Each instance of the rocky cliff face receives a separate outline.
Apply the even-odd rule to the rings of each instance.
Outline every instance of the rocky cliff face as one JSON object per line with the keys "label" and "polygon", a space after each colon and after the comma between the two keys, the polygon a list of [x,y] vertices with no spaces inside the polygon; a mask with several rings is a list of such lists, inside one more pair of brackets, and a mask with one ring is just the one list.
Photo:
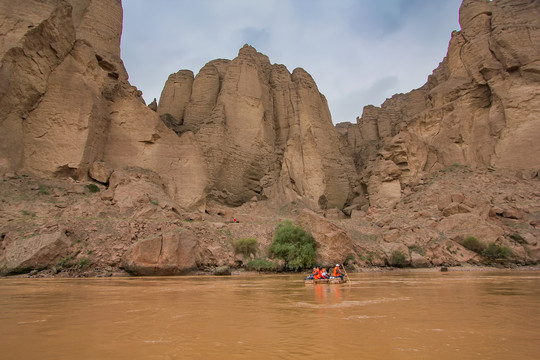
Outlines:
{"label": "rocky cliff face", "polygon": [[271,65],[268,57],[257,52],[253,47],[246,45],[239,52],[238,57],[232,60],[214,60],[205,65],[194,79],[191,72],[184,70],[170,76],[163,90],[157,111],[166,123],[180,135],[190,131],[201,147],[208,172],[209,186],[209,199],[236,206],[254,199],[264,199],[281,206],[291,201],[304,201],[309,207],[326,209],[332,207],[342,208],[351,195],[351,185],[356,177],[351,158],[341,152],[338,139],[333,127],[326,100],[319,92],[311,76],[302,69],[295,69],[292,74],[282,65]]}
{"label": "rocky cliff face", "polygon": [[[461,31],[452,34],[448,54],[422,88],[391,97],[381,107],[367,106],[357,124],[332,124],[327,104],[310,75],[300,68],[290,73],[284,65],[271,64],[267,57],[246,44],[235,59],[209,61],[196,76],[185,69],[169,77],[158,104],[145,105],[138,90],[130,85],[119,54],[122,13],[120,0],[30,0],[23,2],[0,0],[0,275],[32,271],[36,274],[115,273],[123,269],[135,274],[176,274],[218,266],[241,266],[246,260],[232,251],[235,238],[258,238],[261,258],[266,256],[277,223],[291,218],[313,234],[318,247],[318,261],[325,264],[349,260],[350,266],[410,265],[416,267],[504,262],[527,264],[540,262],[539,142],[540,128],[540,2],[523,0],[464,0],[460,13]],[[512,253],[511,257],[470,251],[464,244],[468,236],[476,236],[486,246]],[[233,216],[241,223],[229,223]]]}
{"label": "rocky cliff face", "polygon": [[122,11],[120,1],[86,1],[39,1],[21,2],[1,1],[1,7],[3,41],[0,52],[2,113],[0,119],[2,149],[0,162],[2,170],[26,169],[46,174],[79,177],[84,175],[93,161],[102,157],[109,121],[108,103],[120,93],[130,91],[127,81],[127,76],[119,56],[120,35],[122,26]]}
{"label": "rocky cliff face", "polygon": [[120,0],[65,1],[59,0],[16,2],[0,1],[3,40],[0,55],[0,108],[0,168],[1,172],[26,171],[49,177],[69,177],[83,180],[88,178],[88,171],[94,162],[105,161],[117,169],[127,166],[140,166],[160,173],[170,194],[182,208],[199,208],[205,204],[206,178],[199,147],[189,135],[179,139],[176,134],[164,126],[158,115],[145,106],[139,91],[127,82],[128,77],[120,57],[120,39],[122,27],[122,9]]}
{"label": "rocky cliff face", "polygon": [[[138,166],[158,172],[164,180],[166,188],[181,208],[204,210],[208,199],[237,206],[253,199],[268,199],[278,207],[291,201],[303,201],[312,208],[342,207],[351,195],[351,188],[355,175],[351,160],[341,153],[326,101],[309,75],[300,68],[290,74],[284,66],[271,65],[267,57],[246,45],[235,60],[216,60],[207,64],[194,79],[190,70],[171,75],[166,84],[156,113],[145,107],[137,90],[130,86],[119,53],[122,18],[121,1],[92,0],[87,2],[54,0],[15,4],[7,0],[1,2],[5,39],[2,44],[2,117],[0,121],[2,141],[0,164],[3,171],[24,170],[44,175],[85,179],[94,161],[104,161],[114,168]],[[30,7],[32,16],[25,15]]]}
{"label": "rocky cliff face", "polygon": [[397,203],[404,188],[418,183],[426,173],[442,170],[456,164],[480,168],[494,167],[521,170],[534,175],[540,168],[540,143],[536,140],[540,134],[540,123],[537,115],[540,108],[540,3],[536,1],[492,1],[464,0],[460,10],[460,22],[462,30],[452,34],[447,57],[433,73],[423,87],[406,94],[395,95],[379,108],[368,105],[356,125],[340,124],[338,128],[345,141],[351,146],[358,172],[362,174],[372,205],[391,207]]}

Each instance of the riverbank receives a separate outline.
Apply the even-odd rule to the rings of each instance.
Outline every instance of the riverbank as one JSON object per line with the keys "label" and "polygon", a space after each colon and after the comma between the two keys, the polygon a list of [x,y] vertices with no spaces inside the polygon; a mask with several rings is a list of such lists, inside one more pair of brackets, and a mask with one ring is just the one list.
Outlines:
{"label": "riverbank", "polygon": [[[347,270],[348,274],[370,273],[427,273],[450,272],[471,272],[524,271],[540,271],[540,265],[521,265],[511,264],[492,266],[484,266],[464,264],[460,266],[420,268],[375,267],[371,267],[351,269]],[[50,269],[42,271],[33,271],[29,273],[7,276],[0,276],[0,279],[5,278],[96,278],[113,277],[117,278],[130,277],[136,277],[121,269],[74,269],[73,268],[55,272]],[[218,275],[212,270],[203,271],[199,270],[192,271],[180,276],[198,276],[203,277],[214,276],[247,277],[282,274],[283,275],[291,275],[296,274],[300,277],[307,275],[309,271],[297,273],[289,272],[265,272],[247,271],[243,269],[230,269],[230,275]]]}
{"label": "riverbank", "polygon": [[[215,268],[227,266],[234,271],[244,268],[253,258],[246,258],[235,251],[234,244],[238,239],[256,239],[257,260],[272,260],[267,258],[276,228],[283,220],[291,220],[312,234],[317,244],[317,262],[323,264],[347,263],[352,272],[406,271],[411,267],[420,271],[437,271],[442,266],[463,271],[489,265],[507,268],[536,265],[540,263],[540,181],[534,180],[524,181],[504,172],[471,170],[464,167],[454,167],[451,171],[432,174],[422,184],[408,192],[393,209],[370,208],[351,212],[349,216],[337,209],[313,211],[298,201],[276,208],[266,201],[252,201],[235,208],[209,202],[204,212],[190,213],[178,209],[164,193],[154,194],[146,172],[139,170],[125,170],[118,186],[112,191],[113,186],[65,179],[50,179],[24,174],[3,175],[0,185],[0,274],[33,277],[114,277],[130,276],[124,269],[132,274],[151,275],[212,274]],[[471,250],[465,242],[469,238],[486,249],[505,250],[498,252]],[[440,194],[451,194],[468,206],[447,205],[448,196]]]}

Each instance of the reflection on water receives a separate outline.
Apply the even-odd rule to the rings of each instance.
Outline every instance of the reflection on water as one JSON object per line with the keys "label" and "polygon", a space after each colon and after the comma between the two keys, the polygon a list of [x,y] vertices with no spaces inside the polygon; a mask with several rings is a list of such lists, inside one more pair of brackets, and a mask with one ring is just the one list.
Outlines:
{"label": "reflection on water", "polygon": [[351,274],[352,283],[335,285],[327,284],[304,285],[300,275],[217,277],[189,277],[98,279],[0,279],[0,346],[2,359],[256,359],[264,358],[308,359],[416,359],[421,358],[460,359],[533,359],[540,353],[540,272],[500,272],[399,273]]}

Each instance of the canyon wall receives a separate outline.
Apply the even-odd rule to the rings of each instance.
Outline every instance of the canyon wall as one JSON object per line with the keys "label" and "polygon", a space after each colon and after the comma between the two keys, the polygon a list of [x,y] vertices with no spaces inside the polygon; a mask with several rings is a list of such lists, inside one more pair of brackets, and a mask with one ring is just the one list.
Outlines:
{"label": "canyon wall", "polygon": [[297,200],[313,208],[342,208],[352,195],[351,186],[355,180],[355,172],[350,158],[340,152],[340,143],[332,123],[327,103],[309,74],[300,68],[291,73],[282,65],[271,65],[268,58],[249,46],[242,47],[236,59],[211,61],[194,77],[190,70],[171,75],[165,86],[157,113],[145,106],[138,90],[130,85],[121,59],[119,47],[122,27],[122,10],[120,1],[93,0],[84,2],[60,0],[22,2],[0,1],[3,19],[1,59],[1,133],[0,169],[4,172],[21,170],[51,177],[88,178],[88,171],[95,162],[104,162],[113,169],[136,166],[157,172],[163,178],[165,188],[182,209],[203,211],[208,200],[234,206],[253,200],[268,200],[277,207]]}
{"label": "canyon wall", "polygon": [[342,208],[351,195],[351,188],[356,176],[351,158],[341,152],[339,140],[334,129],[326,100],[309,74],[302,69],[295,69],[291,74],[284,65],[271,65],[267,56],[259,53],[251,46],[245,45],[239,52],[238,57],[232,60],[214,60],[205,65],[194,79],[192,73],[184,70],[170,76],[163,90],[157,110],[163,120],[179,134],[192,133],[202,149],[209,176],[209,198],[235,206],[240,205],[253,198],[266,200],[277,205],[282,205],[292,201],[304,201],[310,208]]}
{"label": "canyon wall", "polygon": [[[136,166],[159,172],[169,193],[183,208],[204,208],[206,184],[205,168],[201,166],[201,153],[190,135],[180,138],[163,124],[158,115],[146,107],[139,91],[128,83],[128,76],[120,56],[120,42],[122,27],[122,9],[120,0],[63,1],[55,0],[15,2],[7,0],[0,2],[2,41],[0,51],[0,172],[23,171],[47,177],[68,177],[81,180],[87,179],[89,170],[95,162],[106,162],[114,168]],[[201,181],[192,182],[195,177]]]}
{"label": "canyon wall", "polygon": [[195,75],[187,69],[171,75],[165,85],[158,106],[146,107],[139,91],[129,84],[119,49],[122,26],[121,1],[91,0],[87,1],[57,0],[18,2],[2,0],[0,6],[2,16],[0,58],[0,170],[4,172],[22,170],[47,176],[87,179],[94,163],[106,163],[110,168],[141,167],[161,174],[166,191],[182,209],[204,211],[209,201],[236,207],[250,201],[266,200],[269,206],[278,207],[297,201],[312,209],[357,208],[368,206],[391,207],[398,202],[405,188],[418,184],[426,174],[457,164],[480,168],[493,167],[515,169],[531,176],[540,168],[540,143],[534,140],[540,135],[538,115],[540,108],[540,7],[538,1],[465,0],[460,11],[461,31],[453,32],[447,56],[420,89],[394,96],[379,107],[367,106],[357,124],[340,124],[334,129],[326,100],[309,74],[299,67],[290,73],[284,65],[271,64],[270,59],[246,44],[235,59],[210,61]]}
{"label": "canyon wall", "polygon": [[381,107],[367,106],[357,124],[342,123],[337,126],[343,140],[350,148],[356,167],[369,194],[370,204],[385,207],[396,205],[404,188],[418,184],[426,173],[442,170],[453,165],[465,165],[474,168],[496,167],[517,170],[533,178],[540,168],[540,144],[537,140],[540,134],[540,2],[524,0],[464,0],[460,10],[461,30],[452,34],[447,55],[423,87],[406,94],[398,94],[384,102]]}
{"label": "canyon wall", "polygon": [[[460,12],[461,30],[452,34],[447,55],[423,87],[388,99],[381,107],[367,106],[356,124],[344,123],[333,126],[327,103],[311,76],[301,68],[290,71],[246,44],[233,60],[219,59],[208,62],[197,74],[185,69],[169,76],[158,103],[146,106],[139,91],[131,85],[120,56],[122,9],[120,0],[0,0],[0,198],[0,275],[45,271],[53,277],[63,265],[65,271],[82,271],[84,263],[107,273],[126,270],[134,274],[154,275],[177,274],[220,266],[239,267],[250,260],[234,253],[234,239],[258,238],[261,259],[266,261],[274,230],[281,220],[293,219],[314,235],[320,263],[348,262],[355,267],[395,265],[395,254],[402,254],[403,264],[420,267],[507,261],[521,265],[540,261],[540,210],[539,205],[540,129],[540,0],[464,0]],[[508,247],[512,257],[494,258],[467,249],[463,241],[473,235],[486,246]]]}

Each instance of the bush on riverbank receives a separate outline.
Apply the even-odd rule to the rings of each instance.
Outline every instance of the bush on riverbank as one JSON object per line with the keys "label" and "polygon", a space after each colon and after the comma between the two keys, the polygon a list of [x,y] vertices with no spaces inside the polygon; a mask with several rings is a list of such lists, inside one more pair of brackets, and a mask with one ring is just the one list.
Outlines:
{"label": "bush on riverbank", "polygon": [[487,258],[492,260],[501,259],[508,259],[511,255],[512,257],[512,251],[509,247],[503,246],[498,245],[494,243],[490,243],[484,250],[482,253],[483,256]]}
{"label": "bush on riverbank", "polygon": [[276,271],[278,266],[274,263],[265,259],[257,258],[259,259],[255,259],[251,260],[244,265],[246,269],[247,270],[252,271],[265,272]]}
{"label": "bush on riverbank", "polygon": [[486,258],[492,260],[503,259],[507,259],[512,256],[513,252],[509,247],[498,245],[494,243],[490,243],[487,245],[479,240],[473,236],[467,236],[464,241],[462,245],[466,248],[477,253]]}
{"label": "bush on riverbank", "polygon": [[392,252],[390,260],[390,264],[391,266],[400,267],[404,267],[408,264],[407,257],[402,251],[396,250]]}
{"label": "bush on riverbank", "polygon": [[257,238],[241,238],[233,241],[233,246],[236,254],[242,254],[245,258],[249,258],[251,255],[256,256],[258,251],[259,245]]}
{"label": "bush on riverbank", "polygon": [[462,244],[464,247],[479,254],[480,254],[485,250],[486,246],[486,245],[475,237],[473,236],[467,236],[464,240]]}
{"label": "bush on riverbank", "polygon": [[269,249],[271,255],[279,259],[285,260],[285,269],[295,271],[299,271],[313,266],[316,254],[316,246],[315,241],[312,235],[300,227],[293,225],[291,221],[286,221],[279,224],[276,229],[272,244]]}

